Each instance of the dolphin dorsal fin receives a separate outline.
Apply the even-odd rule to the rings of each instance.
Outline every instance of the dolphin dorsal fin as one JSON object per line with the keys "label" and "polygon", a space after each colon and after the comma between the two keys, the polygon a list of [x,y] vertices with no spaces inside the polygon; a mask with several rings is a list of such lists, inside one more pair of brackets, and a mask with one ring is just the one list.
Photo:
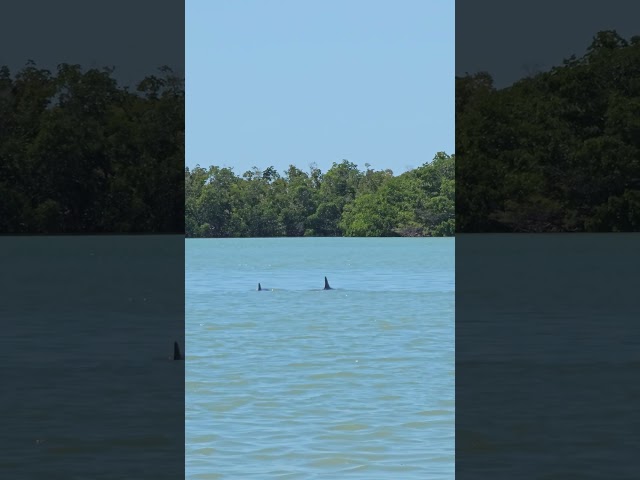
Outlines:
{"label": "dolphin dorsal fin", "polygon": [[258,283],[258,287],[257,290],[260,291],[262,290],[261,285],[262,284]]}
{"label": "dolphin dorsal fin", "polygon": [[326,275],[324,278],[324,289],[327,290],[331,289],[331,286],[330,288]]}
{"label": "dolphin dorsal fin", "polygon": [[177,341],[175,342],[174,343],[174,355],[173,360],[183,360],[184,358],[181,353],[180,348]]}

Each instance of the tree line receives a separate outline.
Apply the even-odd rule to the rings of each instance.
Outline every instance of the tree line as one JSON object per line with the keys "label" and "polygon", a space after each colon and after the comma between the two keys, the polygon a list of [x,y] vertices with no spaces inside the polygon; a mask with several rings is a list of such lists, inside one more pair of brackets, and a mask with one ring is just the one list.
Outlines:
{"label": "tree line", "polygon": [[571,56],[562,65],[520,80],[508,88],[496,89],[491,76],[485,72],[456,78],[456,153],[460,158],[457,167],[456,221],[459,232],[571,232],[640,231],[640,35],[626,40],[613,31],[600,31],[582,57]]}
{"label": "tree line", "polygon": [[440,151],[431,162],[397,176],[390,170],[373,170],[368,163],[365,170],[346,160],[336,163],[324,173],[313,164],[306,172],[292,165],[281,175],[272,167],[261,170],[256,167],[238,177],[231,168],[222,168],[218,166],[185,168],[185,228],[187,237],[269,237],[294,236],[449,236],[454,234],[455,156]]}
{"label": "tree line", "polygon": [[31,61],[13,76],[8,66],[0,67],[0,217],[0,233],[163,233],[184,231],[184,185],[182,175],[184,164],[184,80],[167,67],[161,67],[158,75],[149,75],[131,89],[119,86],[113,76],[114,68],[83,70],[80,65],[60,64],[55,72],[38,67]]}
{"label": "tree line", "polygon": [[60,64],[54,73],[31,62],[13,74],[6,65],[0,69],[0,234],[42,233],[186,233],[187,237],[313,236],[441,236],[454,234],[454,156],[439,152],[432,161],[396,177],[390,170],[375,171],[367,164],[363,172],[350,162],[335,163],[325,174],[313,165],[307,173],[291,165],[281,176],[272,166],[262,171],[256,168],[237,177],[230,168],[184,169],[184,78],[163,66],[157,75],[147,76],[131,88],[118,85],[112,68],[83,69],[80,65]]}

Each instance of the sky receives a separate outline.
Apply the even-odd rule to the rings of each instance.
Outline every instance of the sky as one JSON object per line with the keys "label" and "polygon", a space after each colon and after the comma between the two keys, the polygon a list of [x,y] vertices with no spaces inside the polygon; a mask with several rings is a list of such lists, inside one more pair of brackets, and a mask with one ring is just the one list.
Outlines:
{"label": "sky", "polygon": [[455,67],[456,75],[481,71],[488,71],[494,79],[494,85],[499,88],[506,87],[529,73],[549,70],[553,67],[562,65],[563,60],[574,54],[578,57],[584,55],[595,34],[602,30],[615,30],[628,41],[632,35],[640,35],[640,2],[630,0],[618,1],[611,4],[597,0],[564,1],[552,0],[539,0],[535,2],[515,2],[511,0],[456,0],[456,52]]}
{"label": "sky", "polygon": [[180,1],[159,2],[155,0],[112,0],[105,2],[78,0],[22,0],[14,3],[0,17],[0,44],[5,47],[0,52],[0,65],[7,65],[13,73],[23,68],[28,60],[33,60],[38,68],[46,68],[54,72],[61,63],[78,64],[86,68],[116,67],[113,76],[122,85],[134,85],[148,75],[157,75],[159,66],[168,65],[178,74],[184,73],[185,52],[184,37],[184,4]]}
{"label": "sky", "polygon": [[307,172],[313,162],[324,172],[345,158],[364,170],[367,162],[376,170],[391,169],[396,175],[431,161],[438,151],[454,154],[454,0],[276,0],[186,0],[186,163],[191,169],[194,165],[231,167],[238,176],[255,166],[262,170],[273,165],[281,174],[291,164]]}

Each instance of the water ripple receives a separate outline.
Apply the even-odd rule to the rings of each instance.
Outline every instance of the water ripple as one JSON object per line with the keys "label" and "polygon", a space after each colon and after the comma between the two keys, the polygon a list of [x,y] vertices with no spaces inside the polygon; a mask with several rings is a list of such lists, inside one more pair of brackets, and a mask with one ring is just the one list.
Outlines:
{"label": "water ripple", "polygon": [[[320,478],[389,479],[452,479],[454,475],[454,239],[267,239],[187,242],[186,474],[188,479],[299,479]],[[318,291],[326,274],[336,291]],[[258,281],[277,290],[258,292],[254,289]]]}

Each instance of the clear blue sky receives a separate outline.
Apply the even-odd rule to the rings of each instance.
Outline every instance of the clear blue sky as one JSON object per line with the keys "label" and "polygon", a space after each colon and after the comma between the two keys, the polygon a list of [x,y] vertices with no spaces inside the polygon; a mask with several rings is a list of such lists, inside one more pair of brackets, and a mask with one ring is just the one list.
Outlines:
{"label": "clear blue sky", "polygon": [[376,170],[391,168],[396,175],[431,160],[437,151],[454,152],[454,129],[455,21],[454,0],[186,0],[186,163],[188,167],[214,165],[232,167],[237,175],[256,166],[262,169],[272,165],[281,173],[291,164],[306,171],[313,161],[324,172],[334,163],[346,159],[355,163],[362,169],[367,162]]}

